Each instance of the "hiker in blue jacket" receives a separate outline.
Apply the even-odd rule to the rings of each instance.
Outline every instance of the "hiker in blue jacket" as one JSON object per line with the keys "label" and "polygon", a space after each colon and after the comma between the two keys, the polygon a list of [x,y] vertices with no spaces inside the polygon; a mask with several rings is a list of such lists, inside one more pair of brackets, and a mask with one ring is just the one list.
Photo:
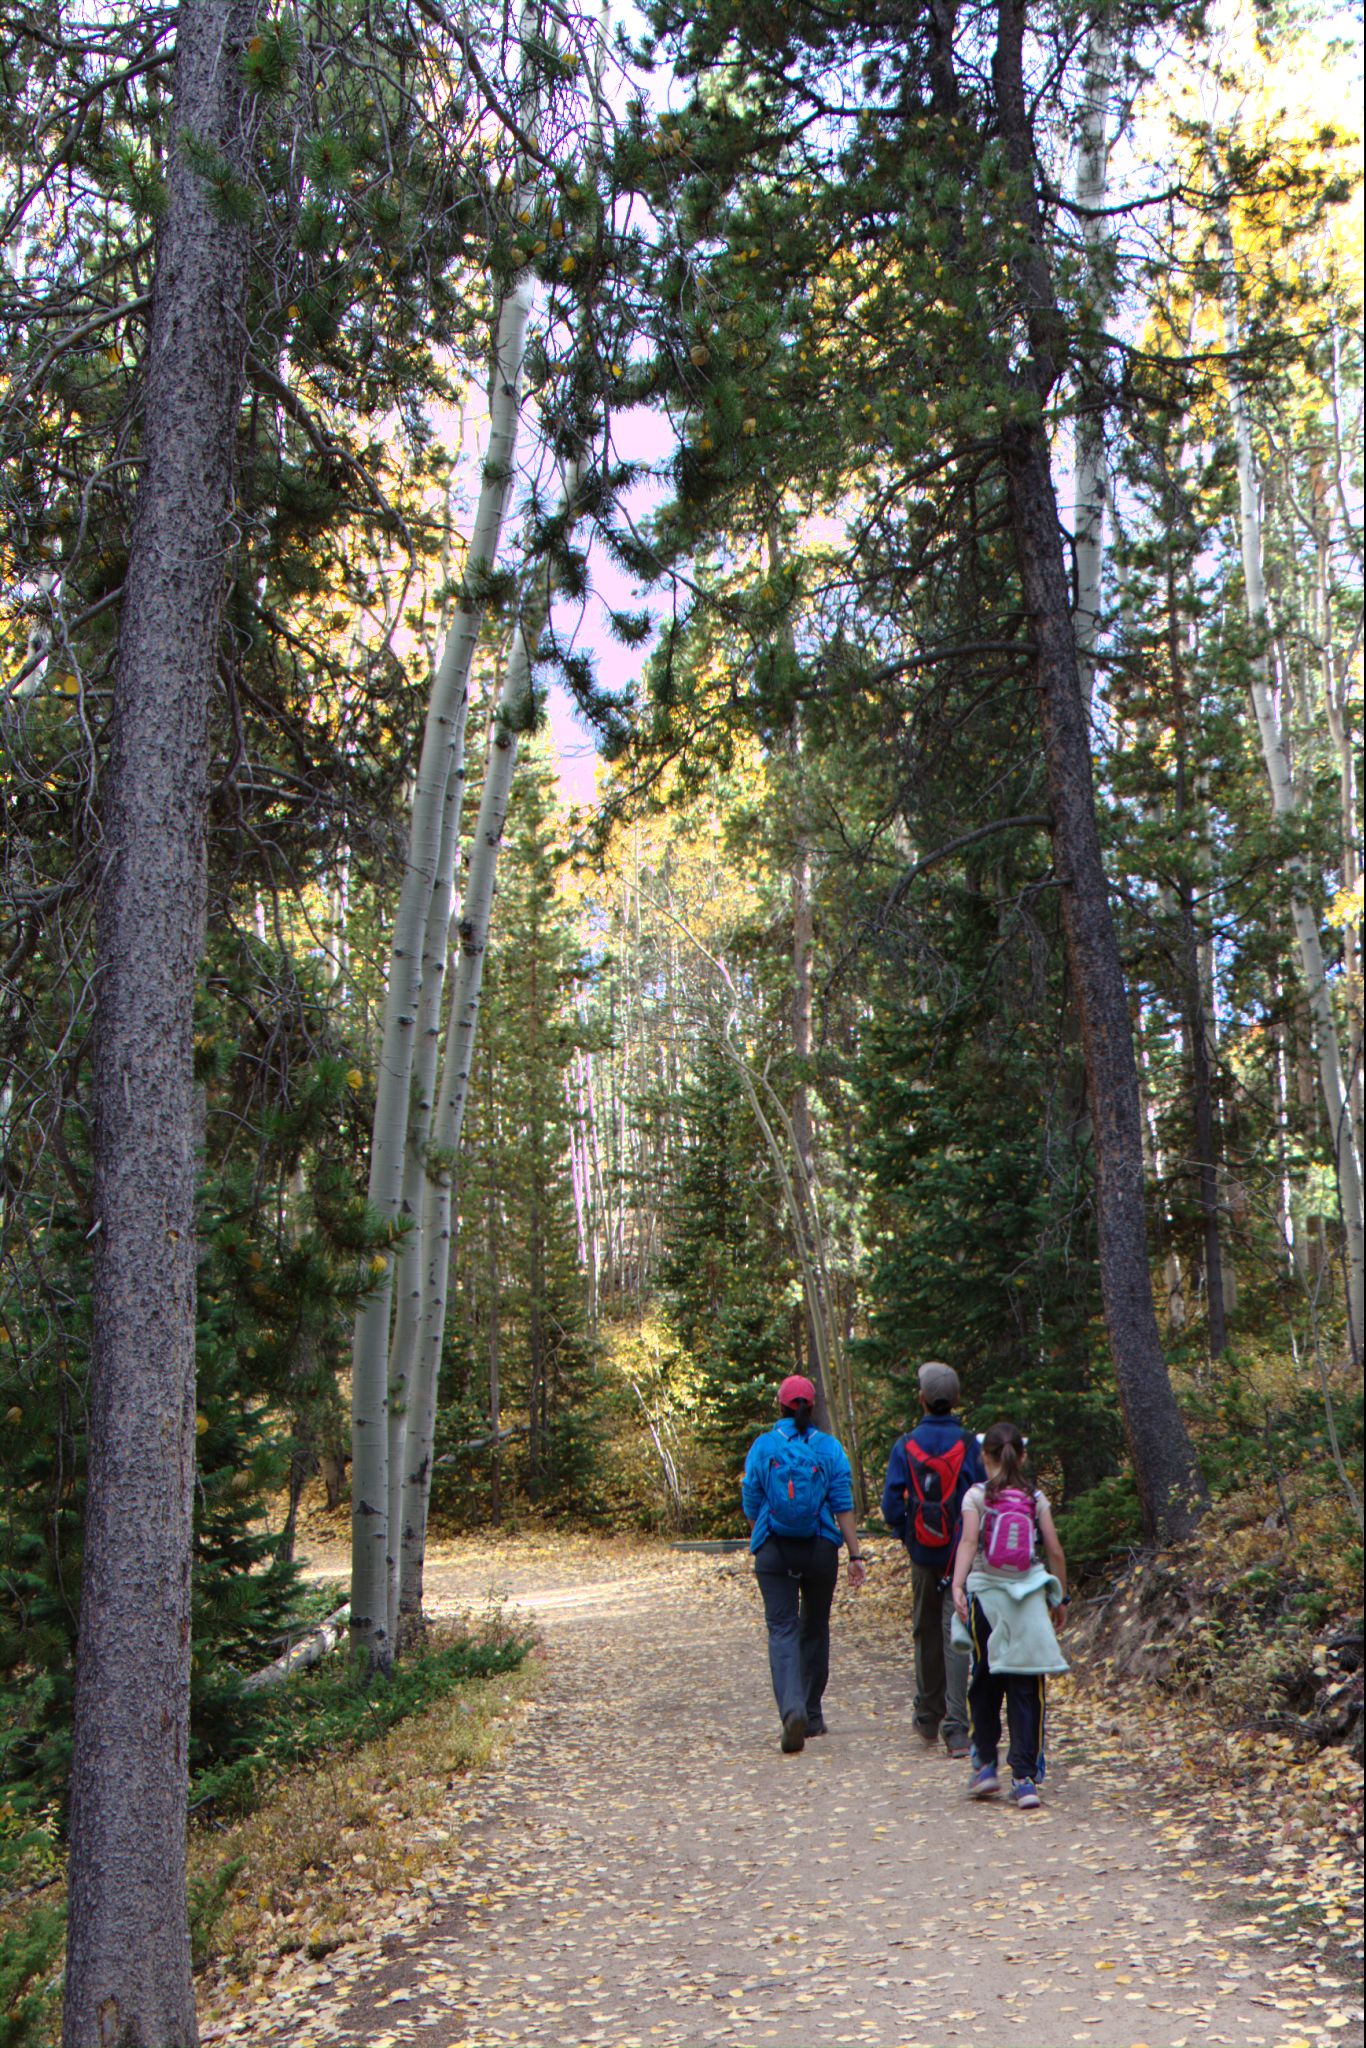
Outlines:
{"label": "hiker in blue jacket", "polygon": [[751,1551],[765,1610],[772,1681],[782,1726],[780,1747],[787,1755],[801,1751],[808,1737],[826,1733],[822,1704],[829,1668],[829,1619],[837,1579],[840,1545],[848,1545],[851,1587],[861,1586],[867,1573],[855,1526],[851,1471],[847,1454],[836,1438],[813,1427],[815,1389],[809,1378],[791,1374],[778,1389],[779,1421],[750,1446],[743,1475],[742,1507],[752,1526]]}
{"label": "hiker in blue jacket", "polygon": [[912,1580],[912,1629],[915,1677],[914,1724],[927,1745],[937,1746],[941,1733],[950,1758],[966,1758],[970,1752],[967,1694],[969,1656],[950,1641],[954,1611],[951,1581],[964,1497],[969,1487],[986,1479],[978,1440],[953,1411],[961,1396],[957,1374],[950,1366],[934,1361],[921,1365],[918,1378],[922,1420],[892,1448],[882,1502],[882,1518],[909,1550]]}

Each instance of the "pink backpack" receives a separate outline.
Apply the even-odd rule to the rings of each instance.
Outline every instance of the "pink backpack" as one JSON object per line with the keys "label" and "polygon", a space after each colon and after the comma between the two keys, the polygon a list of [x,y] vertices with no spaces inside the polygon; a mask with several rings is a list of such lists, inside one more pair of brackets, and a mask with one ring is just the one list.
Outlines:
{"label": "pink backpack", "polygon": [[993,1497],[987,1497],[982,1526],[982,1549],[986,1563],[994,1569],[1025,1571],[1033,1561],[1035,1530],[1035,1503],[1032,1495],[1018,1488],[1005,1488]]}

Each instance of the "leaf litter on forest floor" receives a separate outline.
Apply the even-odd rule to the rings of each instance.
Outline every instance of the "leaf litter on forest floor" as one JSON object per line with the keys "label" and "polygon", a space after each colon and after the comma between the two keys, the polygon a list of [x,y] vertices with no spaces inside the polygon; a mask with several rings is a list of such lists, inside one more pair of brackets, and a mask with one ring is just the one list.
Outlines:
{"label": "leaf litter on forest floor", "polygon": [[[1056,1683],[1050,1711],[1065,1718],[1076,1753],[1069,1758],[1070,1774],[1095,1776],[1108,1798],[1130,1801],[1149,1818],[1186,1875],[1208,1887],[1209,1897],[1254,1906],[1262,1917],[1248,1937],[1293,1946],[1309,1955],[1335,1957],[1357,1970],[1362,1954],[1363,1789],[1361,1769],[1342,1748],[1308,1754],[1286,1734],[1228,1727],[1195,1695],[1130,1681],[1119,1687],[1088,1670]],[[907,1649],[909,1623],[909,1577],[899,1545],[880,1543],[874,1583],[850,1603],[850,1632],[897,1655]],[[1154,1723],[1160,1730],[1161,1754],[1153,1759]],[[1153,1769],[1159,1773],[1155,1805]]]}
{"label": "leaf litter on forest floor", "polygon": [[[423,1894],[373,1895],[355,1945],[292,1977],[267,1970],[250,2005],[207,2013],[206,2040],[327,2048],[386,2039],[420,2048],[579,2041],[614,2047],[776,2041],[782,2047],[924,2038],[935,2046],[1005,2038],[1038,2048],[1041,2013],[1062,2040],[1175,2048],[1178,2040],[1266,2048],[1347,2040],[1360,2014],[1318,1950],[1259,1915],[1231,1926],[1214,1857],[1192,1858],[1198,1786],[1162,1787],[1164,1818],[1153,1827],[1131,1799],[1134,1753],[1150,1758],[1151,1732],[1076,1686],[1060,1688],[1051,1719],[1061,1784],[1039,1817],[963,1806],[957,1770],[910,1743],[904,1677],[909,1586],[896,1586],[883,1545],[880,1596],[840,1597],[831,1698],[846,1727],[796,1760],[777,1758],[763,1705],[762,1633],[746,1569],[627,1545],[451,1545],[433,1579],[442,1591],[492,1581],[545,1615],[551,1657],[542,1697],[520,1717],[507,1772],[483,1779],[452,1822]],[[926,1801],[946,1800],[940,1887],[907,1915],[905,1817]],[[798,1784],[803,1802],[787,1853],[802,1858],[801,1891],[756,1832],[776,1785]],[[976,1898],[967,1917],[953,1898],[954,1865],[1016,1858],[1006,1901]],[[841,1904],[820,1914],[811,1943],[806,1890]]]}

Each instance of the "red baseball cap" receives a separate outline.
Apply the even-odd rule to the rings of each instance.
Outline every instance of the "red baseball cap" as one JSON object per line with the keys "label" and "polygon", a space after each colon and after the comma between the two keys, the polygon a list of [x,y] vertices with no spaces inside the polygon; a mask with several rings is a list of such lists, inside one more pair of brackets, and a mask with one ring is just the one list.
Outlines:
{"label": "red baseball cap", "polygon": [[778,1391],[779,1406],[785,1407],[799,1401],[804,1401],[814,1406],[816,1397],[813,1383],[806,1377],[799,1375],[790,1375],[782,1382]]}

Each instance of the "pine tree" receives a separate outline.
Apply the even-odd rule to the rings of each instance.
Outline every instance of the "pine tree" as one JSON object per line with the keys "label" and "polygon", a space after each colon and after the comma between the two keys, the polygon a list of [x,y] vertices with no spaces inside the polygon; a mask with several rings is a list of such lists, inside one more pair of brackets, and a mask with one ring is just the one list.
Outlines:
{"label": "pine tree", "polygon": [[524,1484],[532,1501],[562,1510],[589,1509],[596,1373],[571,1180],[572,1068],[577,1054],[595,1042],[581,1022],[579,996],[588,968],[573,915],[561,892],[563,823],[554,789],[553,758],[545,738],[528,742],[510,803],[505,849],[481,996],[481,1020],[459,1176],[461,1294],[472,1380],[496,1369],[500,1417],[518,1416],[525,1431]]}
{"label": "pine tree", "polygon": [[[714,185],[698,182],[660,272],[659,374],[697,423],[677,463],[678,507],[671,536],[679,547],[766,487],[771,499],[812,490],[821,467],[861,479],[845,557],[867,623],[867,654],[848,678],[851,693],[909,669],[983,661],[1008,684],[1024,662],[1036,690],[1038,742],[1095,1132],[1099,1263],[1120,1401],[1150,1534],[1179,1535],[1201,1512],[1203,1485],[1172,1390],[1153,1310],[1145,1227],[1141,1114],[1127,995],[1097,827],[1094,779],[1045,415],[1095,333],[1070,296],[1071,264],[1036,171],[1043,103],[1026,77],[1026,6],[1000,6],[989,68],[968,52],[964,21],[932,14],[907,38],[878,17],[832,22],[818,10],[713,8],[686,21],[667,4],[653,11],[653,26],[697,89],[684,117],[689,148]],[[793,116],[798,102],[843,67],[861,77],[865,96],[856,122],[832,136]],[[984,560],[1006,573],[999,613],[972,604]],[[712,283],[703,334],[683,280],[702,261]],[[886,605],[891,580],[915,585],[909,620]],[[785,660],[789,689],[819,689],[817,660],[808,681]],[[976,616],[976,628],[958,642],[953,627]]]}
{"label": "pine tree", "polygon": [[739,1464],[755,1432],[772,1420],[777,1383],[798,1365],[793,1342],[793,1303],[796,1287],[790,1250],[783,1240],[769,1164],[735,1065],[715,1035],[703,1038],[682,1097],[684,1148],[672,1200],[666,1215],[661,1278],[669,1300],[672,1325],[700,1371],[703,1394],[703,1433],[729,1463]]}
{"label": "pine tree", "polygon": [[82,1592],[73,1732],[69,1933],[63,2029],[69,2048],[107,2037],[193,2043],[197,2032],[190,1976],[185,1861],[191,1615],[196,1259],[192,1009],[204,933],[209,703],[217,665],[237,415],[243,388],[248,239],[245,216],[229,195],[241,185],[256,115],[242,65],[252,10],[234,0],[208,0],[180,12],[173,91],[177,140],[169,164],[167,210],[158,241],[141,439],[143,466],[119,632],[113,749],[104,792],[105,854],[98,922],[93,1196],[96,1236]]}
{"label": "pine tree", "polygon": [[1115,1469],[1122,1438],[1116,1426],[1113,1382],[1100,1340],[1094,1236],[1094,1190],[1074,1061],[1069,1090],[1066,1046],[1046,1065],[1043,1021],[1008,1018],[978,1000],[953,1012],[886,1019],[869,1032],[858,1063],[868,1177],[868,1333],[859,1354],[900,1396],[902,1427],[916,1417],[916,1370],[925,1357],[940,1357],[960,1371],[967,1419],[980,1429],[1001,1418],[1016,1421],[1034,1441],[1039,1462],[1061,1476],[1060,1505],[1069,1506]]}

